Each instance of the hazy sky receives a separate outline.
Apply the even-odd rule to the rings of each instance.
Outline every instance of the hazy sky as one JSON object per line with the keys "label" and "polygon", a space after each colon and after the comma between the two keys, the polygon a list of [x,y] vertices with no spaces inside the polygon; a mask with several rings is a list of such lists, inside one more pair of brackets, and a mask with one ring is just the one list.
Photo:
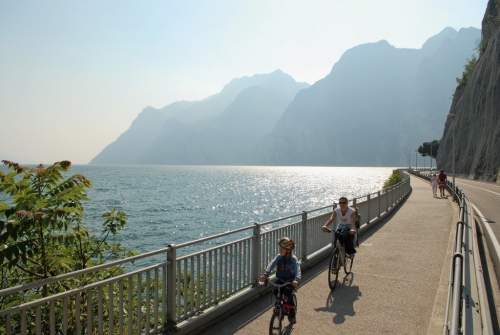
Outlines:
{"label": "hazy sky", "polygon": [[298,81],[313,83],[326,76],[345,51],[357,45],[384,39],[398,48],[420,48],[426,40],[448,26],[458,29],[471,26],[480,28],[488,0],[320,0],[298,1],[292,0],[144,1],[88,1],[0,1],[0,158],[25,163],[51,163],[62,160],[69,160],[76,164],[86,164],[106,146],[128,129],[131,123],[146,105],[160,108],[178,100],[199,100],[219,92],[231,79],[281,69]]}

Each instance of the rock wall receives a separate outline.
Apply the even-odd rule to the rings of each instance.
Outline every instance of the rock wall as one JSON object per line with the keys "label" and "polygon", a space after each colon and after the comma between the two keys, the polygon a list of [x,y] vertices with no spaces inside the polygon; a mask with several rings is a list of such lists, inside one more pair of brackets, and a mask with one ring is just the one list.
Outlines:
{"label": "rock wall", "polygon": [[[494,180],[498,174],[500,163],[500,28],[491,23],[498,14],[495,4],[495,0],[490,0],[483,21],[483,42],[487,41],[487,47],[481,55],[471,76],[465,87],[457,87],[449,113],[455,114],[455,119],[447,118],[437,160],[438,168],[443,169],[451,176],[453,159],[455,159],[455,173],[464,177],[476,179]],[[453,126],[455,126],[455,150],[453,155]]]}

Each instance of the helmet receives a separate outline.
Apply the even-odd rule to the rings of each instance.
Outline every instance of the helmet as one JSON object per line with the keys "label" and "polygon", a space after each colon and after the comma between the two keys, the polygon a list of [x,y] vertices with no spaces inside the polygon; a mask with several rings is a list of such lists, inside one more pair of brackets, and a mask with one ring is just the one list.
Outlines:
{"label": "helmet", "polygon": [[283,237],[278,241],[278,245],[283,248],[289,250],[293,250],[295,246],[295,242],[291,239],[288,237]]}

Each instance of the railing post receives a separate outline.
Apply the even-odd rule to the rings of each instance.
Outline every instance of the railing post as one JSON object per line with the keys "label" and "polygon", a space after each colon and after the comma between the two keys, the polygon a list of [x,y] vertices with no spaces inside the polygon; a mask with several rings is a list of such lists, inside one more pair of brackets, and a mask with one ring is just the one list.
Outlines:
{"label": "railing post", "polygon": [[381,198],[380,200],[381,193],[382,192],[378,191],[378,206],[379,204],[378,209],[378,217],[380,217],[381,213]]}
{"label": "railing post", "polygon": [[301,247],[302,253],[301,258],[302,262],[307,260],[308,250],[308,242],[307,225],[307,221],[308,215],[306,211],[302,211],[302,221],[301,225],[302,225]]}
{"label": "railing post", "polygon": [[368,207],[367,223],[369,224],[369,223],[371,219],[371,205],[370,194],[367,195]]}
{"label": "railing post", "polygon": [[385,189],[386,197],[386,209],[385,211],[387,212],[389,208],[389,202],[388,198],[389,198],[388,188]]}
{"label": "railing post", "polygon": [[[177,286],[175,273],[176,269],[176,249],[175,245],[169,245],[170,251],[167,251],[167,262],[170,264],[167,264],[167,270],[166,277],[167,287],[163,289],[166,290],[166,301],[163,301],[163,305],[162,309],[165,311],[166,309],[166,316],[167,320],[163,320],[164,323],[168,321],[175,321],[176,284]],[[180,288],[178,291],[180,292]],[[159,293],[155,292],[157,294]]]}
{"label": "railing post", "polygon": [[391,207],[395,206],[394,205],[394,186],[391,186]]}
{"label": "railing post", "polygon": [[253,284],[254,286],[258,284],[260,276],[261,251],[260,234],[260,226],[257,222],[256,224],[255,222],[253,234],[254,233],[253,239],[252,256],[252,272]]}

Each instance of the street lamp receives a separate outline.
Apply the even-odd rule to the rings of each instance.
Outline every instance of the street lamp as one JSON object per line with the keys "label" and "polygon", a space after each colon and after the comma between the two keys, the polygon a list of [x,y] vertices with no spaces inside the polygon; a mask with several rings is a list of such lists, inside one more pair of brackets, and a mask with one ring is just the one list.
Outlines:
{"label": "street lamp", "polygon": [[433,142],[431,140],[430,153],[430,171],[432,175],[432,146]]}
{"label": "street lamp", "polygon": [[456,115],[453,113],[448,113],[447,117],[451,118],[453,124],[452,141],[452,164],[453,182],[453,199],[455,199],[455,127],[454,120]]}
{"label": "street lamp", "polygon": [[415,169],[417,170],[418,169],[417,158],[417,150],[415,150],[416,156],[416,162],[415,167],[416,165]]}

